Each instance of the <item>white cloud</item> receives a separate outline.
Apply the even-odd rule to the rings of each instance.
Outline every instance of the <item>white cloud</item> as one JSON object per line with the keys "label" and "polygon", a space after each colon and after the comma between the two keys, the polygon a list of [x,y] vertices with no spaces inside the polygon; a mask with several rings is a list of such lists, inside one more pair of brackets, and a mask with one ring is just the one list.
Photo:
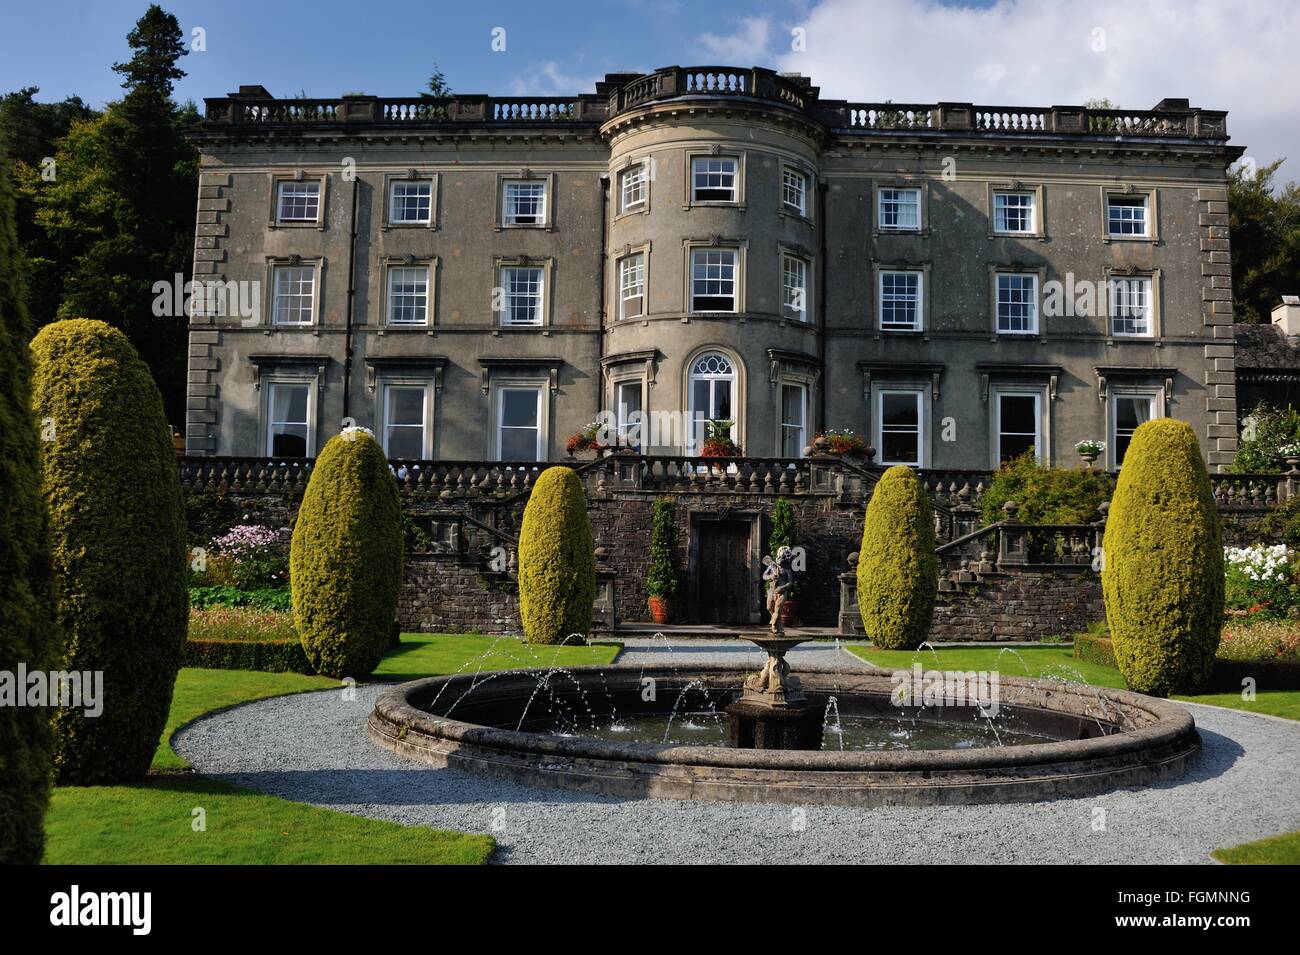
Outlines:
{"label": "white cloud", "polygon": [[604,79],[604,74],[592,75],[564,72],[556,61],[546,61],[531,65],[532,72],[525,76],[516,77],[511,83],[511,95],[522,96],[570,96],[593,91],[597,81]]}
{"label": "white cloud", "polygon": [[771,27],[770,22],[762,17],[741,20],[735,32],[728,35],[707,33],[699,36],[699,42],[704,51],[709,54],[712,62],[718,65],[741,66],[760,65],[766,61]]}
{"label": "white cloud", "polygon": [[[802,72],[820,86],[824,97],[866,101],[918,102],[963,101],[982,105],[1047,106],[1104,97],[1124,108],[1149,109],[1164,97],[1188,97],[1194,106],[1228,110],[1231,139],[1261,164],[1289,155],[1281,176],[1300,180],[1300,71],[1294,48],[1300,33],[1300,5],[1291,0],[1256,0],[1246,3],[1217,0],[1077,0],[1073,1],[1003,0],[990,7],[945,6],[930,0],[822,0],[797,20],[774,27],[768,20],[746,20],[732,37],[707,37],[706,47],[740,65],[765,62],[765,50],[783,71]],[[790,52],[789,29],[798,26],[806,28],[806,52]]]}

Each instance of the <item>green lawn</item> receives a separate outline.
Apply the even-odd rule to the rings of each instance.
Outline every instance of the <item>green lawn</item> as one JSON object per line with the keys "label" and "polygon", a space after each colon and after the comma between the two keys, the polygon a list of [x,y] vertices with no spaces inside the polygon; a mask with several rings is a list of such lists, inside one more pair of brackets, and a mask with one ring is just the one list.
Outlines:
{"label": "green lawn", "polygon": [[[1082,681],[1097,686],[1125,689],[1125,682],[1117,669],[1074,659],[1071,648],[1058,646],[1003,648],[984,647],[970,648],[950,646],[912,651],[884,651],[867,645],[851,644],[846,648],[862,659],[884,669],[906,669],[917,663],[928,669],[967,671],[996,671],[1007,676],[1054,677]],[[1234,693],[1173,697],[1175,699],[1300,720],[1300,691],[1271,691],[1258,693],[1255,700],[1247,701]]]}
{"label": "green lawn", "polygon": [[[237,864],[335,863],[483,863],[496,847],[491,836],[468,835],[366,819],[247,791],[188,773],[186,763],[171,749],[170,736],[183,725],[213,710],[266,697],[339,686],[332,678],[285,673],[185,668],[179,672],[168,719],[153,761],[153,774],[139,786],[57,787],[46,819],[48,863],[123,864],[214,863]],[[618,653],[618,644],[599,644],[583,647],[533,648],[515,639],[467,635],[403,634],[401,646],[387,654],[373,678],[393,681],[481,668],[486,670],[609,663]],[[205,811],[206,830],[197,832],[192,828],[196,807]]]}
{"label": "green lawn", "polygon": [[[496,847],[491,836],[455,833],[362,818],[246,791],[220,782],[192,776],[151,777],[140,786],[56,787],[46,822],[47,841],[46,864],[483,864]],[[196,809],[202,809],[205,831],[195,831]]]}
{"label": "green lawn", "polygon": [[1291,832],[1231,848],[1214,850],[1211,854],[1215,859],[1228,864],[1236,864],[1295,865],[1300,864],[1300,832]]}
{"label": "green lawn", "polygon": [[597,643],[584,646],[532,646],[512,637],[498,637],[475,634],[427,634],[403,633],[401,646],[389,652],[374,673],[371,679],[408,680],[431,675],[454,673],[460,671],[472,673],[481,666],[483,670],[497,670],[524,667],[540,668],[608,664],[616,657],[620,645],[616,643]]}

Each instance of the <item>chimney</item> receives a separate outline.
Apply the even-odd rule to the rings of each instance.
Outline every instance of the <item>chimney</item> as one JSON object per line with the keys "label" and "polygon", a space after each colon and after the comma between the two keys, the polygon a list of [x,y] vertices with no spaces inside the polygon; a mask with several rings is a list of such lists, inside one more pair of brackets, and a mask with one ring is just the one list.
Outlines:
{"label": "chimney", "polygon": [[1284,336],[1291,338],[1300,336],[1300,295],[1283,295],[1281,303],[1272,310],[1271,316],[1273,325],[1278,327]]}

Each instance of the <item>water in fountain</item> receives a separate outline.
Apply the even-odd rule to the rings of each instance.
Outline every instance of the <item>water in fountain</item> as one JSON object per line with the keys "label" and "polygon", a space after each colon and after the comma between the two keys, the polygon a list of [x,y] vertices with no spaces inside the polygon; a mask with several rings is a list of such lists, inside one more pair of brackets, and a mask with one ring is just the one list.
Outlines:
{"label": "water in fountain", "polygon": [[[844,733],[843,724],[840,716],[837,697],[831,694],[828,699],[823,718],[823,739],[822,748],[825,749],[825,735],[828,730],[834,733],[839,745],[839,750],[844,751]],[[830,716],[833,711],[835,716],[835,725],[832,729],[829,724]]]}
{"label": "water in fountain", "polygon": [[662,742],[666,744],[670,736],[673,722],[679,708],[688,691],[693,688],[704,689],[704,685],[703,680],[690,680],[682,689],[679,693],[670,712],[666,728],[664,733]]}

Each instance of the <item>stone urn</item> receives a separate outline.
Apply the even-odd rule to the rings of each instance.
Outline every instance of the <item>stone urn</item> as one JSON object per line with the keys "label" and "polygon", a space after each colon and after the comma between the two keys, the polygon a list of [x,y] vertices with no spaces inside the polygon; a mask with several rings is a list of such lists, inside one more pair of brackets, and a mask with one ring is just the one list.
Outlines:
{"label": "stone urn", "polygon": [[1094,464],[1099,456],[1099,452],[1079,452],[1080,456],[1085,463],[1087,469],[1092,470]]}

